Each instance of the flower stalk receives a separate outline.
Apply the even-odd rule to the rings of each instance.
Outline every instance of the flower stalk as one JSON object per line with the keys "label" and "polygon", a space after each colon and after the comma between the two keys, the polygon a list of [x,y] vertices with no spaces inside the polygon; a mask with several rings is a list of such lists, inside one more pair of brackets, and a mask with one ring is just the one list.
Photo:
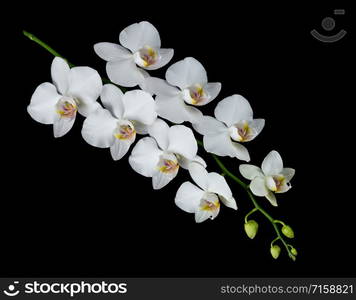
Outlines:
{"label": "flower stalk", "polygon": [[[241,180],[239,179],[229,171],[227,173],[224,169],[224,171],[227,175],[241,186],[244,188],[253,204],[254,204],[255,208],[259,211],[269,220],[273,227],[278,237],[281,241],[291,259],[295,260],[295,257],[290,250],[287,243],[284,238],[280,230],[276,224],[275,219],[260,206],[253,195],[249,190],[247,185],[243,183],[241,185]],[[214,155],[215,160],[217,161],[220,168],[224,167],[225,170],[226,168],[220,160],[219,158]]]}
{"label": "flower stalk", "polygon": [[247,223],[248,219],[249,216],[255,212],[259,210],[255,207],[255,208],[252,209],[245,217],[245,223]]}
{"label": "flower stalk", "polygon": [[[247,223],[247,217],[254,212],[258,211],[266,218],[267,218],[272,225],[277,235],[277,237],[272,241],[271,246],[272,248],[274,241],[280,240],[285,248],[290,258],[294,261],[297,254],[296,249],[285,241],[284,235],[288,237],[292,238],[292,231],[290,227],[286,225],[281,221],[274,219],[266,210],[262,208],[256,200],[254,196],[249,189],[249,185],[245,183],[239,178],[230,171],[223,163],[217,155],[211,153],[212,157],[220,168],[224,177],[229,177],[243,188],[246,192],[254,207],[245,217],[245,223]],[[63,58],[68,64],[70,68],[75,67],[75,65],[71,63],[65,58],[52,48],[34,35],[24,30],[23,34],[32,41],[36,43],[49,52],[53,55],[57,57]],[[110,83],[120,88],[124,93],[126,89],[112,82],[106,78],[102,78],[103,83]],[[199,146],[203,146],[203,142],[199,140],[196,141]],[[282,231],[277,225],[277,223],[283,224]],[[288,234],[283,232],[283,228],[285,228],[288,227]],[[279,253],[274,256],[278,257]]]}
{"label": "flower stalk", "polygon": [[[294,261],[295,261],[295,255],[293,255],[289,246],[284,238],[282,233],[281,231],[276,224],[277,223],[281,223],[284,227],[285,225],[282,221],[275,219],[268,213],[262,208],[256,200],[254,196],[250,191],[248,185],[246,184],[240,179],[226,168],[226,167],[219,158],[215,154],[211,154],[214,159],[225,175],[229,177],[240,185],[247,193],[254,206],[254,208],[248,215],[258,210],[259,211],[269,220],[273,227],[277,235],[276,241],[277,239],[281,240],[281,241],[287,252],[290,258]],[[203,146],[203,142],[199,140],[197,140],[197,142],[199,146]]]}

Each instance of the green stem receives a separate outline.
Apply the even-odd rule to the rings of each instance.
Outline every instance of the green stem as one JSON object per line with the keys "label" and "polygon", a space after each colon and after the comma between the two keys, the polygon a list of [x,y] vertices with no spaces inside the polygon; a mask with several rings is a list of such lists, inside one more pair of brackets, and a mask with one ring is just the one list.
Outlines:
{"label": "green stem", "polygon": [[275,218],[274,223],[278,223],[282,225],[283,226],[285,226],[285,223],[279,220],[276,220]]}
{"label": "green stem", "polygon": [[212,154],[213,157],[217,163],[224,173],[236,182],[242,187],[244,188],[253,204],[254,204],[255,208],[259,211],[269,220],[273,227],[277,235],[278,239],[280,239],[288,253],[289,257],[295,260],[295,256],[291,253],[287,243],[282,235],[280,230],[276,224],[276,222],[282,222],[278,220],[276,220],[261,207],[256,200],[253,195],[250,191],[248,186],[244,183],[236,176],[229,171],[216,155]]}
{"label": "green stem", "polygon": [[281,238],[277,237],[271,242],[271,247],[273,247],[273,245],[276,241],[280,239]]}
{"label": "green stem", "polygon": [[249,222],[247,220],[249,216],[258,210],[256,207],[252,209],[245,217],[245,223]]}
{"label": "green stem", "polygon": [[[56,51],[51,47],[47,44],[38,38],[34,35],[24,30],[23,29],[23,34],[32,41],[33,41],[49,52],[53,55],[57,57],[61,57],[62,58],[67,62],[70,67],[71,68],[76,66],[70,62]],[[126,91],[126,89],[112,82],[108,79],[104,77],[102,77],[102,80],[104,84],[110,83],[118,87],[124,92]]]}
{"label": "green stem", "polygon": [[256,208],[269,220],[273,227],[277,235],[283,244],[288,253],[289,257],[292,257],[293,255],[290,251],[290,250],[287,243],[282,235],[280,230],[274,221],[275,221],[272,216],[267,213],[257,202],[251,192],[247,190],[247,192],[251,200]]}
{"label": "green stem", "polygon": [[225,166],[221,161],[215,154],[211,154],[214,159],[224,173],[235,181],[246,190],[248,186],[243,182],[236,176],[225,167]]}
{"label": "green stem", "polygon": [[33,41],[45,49],[53,55],[59,57],[60,57],[67,61],[68,64],[71,68],[75,66],[75,65],[71,63],[56,51],[48,45],[39,39],[34,35],[24,30],[23,29],[23,34],[31,40]]}

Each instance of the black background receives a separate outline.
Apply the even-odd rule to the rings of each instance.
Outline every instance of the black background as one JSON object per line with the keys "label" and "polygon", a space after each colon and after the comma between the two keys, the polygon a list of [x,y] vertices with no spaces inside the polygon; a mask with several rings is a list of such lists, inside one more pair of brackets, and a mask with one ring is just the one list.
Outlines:
{"label": "black background", "polygon": [[[4,11],[11,16],[2,29],[12,37],[2,42],[5,83],[3,87],[2,125],[2,194],[0,204],[1,252],[1,276],[8,276],[244,276],[314,276],[329,277],[355,276],[353,204],[354,200],[353,151],[353,97],[351,82],[351,59],[353,36],[351,21],[352,11],[343,6],[322,6],[313,8],[308,5],[245,6],[228,2],[206,3],[164,3],[148,1],[144,3],[84,3],[78,7],[62,1],[44,5],[20,5]],[[202,109],[205,114],[211,113],[219,100],[236,93],[241,94],[250,101],[256,118],[266,118],[266,126],[259,137],[247,145],[254,165],[260,165],[266,154],[274,149],[280,152],[286,166],[297,169],[289,193],[278,195],[279,207],[274,209],[263,197],[257,199],[273,216],[291,225],[297,236],[291,243],[299,250],[297,262],[292,262],[283,250],[277,261],[270,257],[269,243],[275,237],[272,226],[258,213],[253,217],[261,226],[255,240],[249,240],[243,232],[243,217],[253,207],[244,191],[228,179],[239,208],[237,212],[224,207],[214,221],[195,224],[193,216],[182,211],[174,205],[174,196],[181,183],[190,178],[184,170],[180,170],[178,177],[162,190],[153,191],[150,179],[142,177],[130,168],[126,158],[118,162],[112,160],[108,149],[98,149],[86,144],[80,134],[83,118],[79,116],[71,132],[61,139],[53,138],[52,127],[36,123],[26,112],[32,93],[41,82],[50,81],[50,66],[53,56],[21,34],[22,28],[35,34],[76,65],[89,65],[105,76],[105,62],[94,54],[93,45],[101,41],[117,42],[121,30],[131,23],[149,20],[160,32],[163,47],[175,49],[173,63],[190,55],[202,62],[208,73],[209,81],[222,81],[222,91],[217,99]],[[342,28],[348,31],[346,37],[337,43],[326,44],[316,40],[309,33],[314,28],[325,34],[333,34]],[[332,33],[324,32],[319,23],[325,16],[331,16],[334,8],[346,8],[346,16],[334,16],[336,27]],[[238,173],[239,160],[223,159],[232,171]],[[217,166],[206,154],[200,153],[208,162],[209,171],[219,171]],[[164,76],[165,69],[150,73],[155,76]]]}

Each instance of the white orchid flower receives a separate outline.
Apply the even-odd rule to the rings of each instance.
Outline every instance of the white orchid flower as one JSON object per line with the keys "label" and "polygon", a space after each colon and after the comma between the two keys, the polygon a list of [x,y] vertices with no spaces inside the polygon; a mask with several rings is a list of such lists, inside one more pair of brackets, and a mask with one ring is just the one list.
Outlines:
{"label": "white orchid flower", "polygon": [[194,123],[201,118],[202,114],[198,109],[191,106],[202,106],[214,100],[221,90],[221,83],[208,83],[207,73],[201,63],[192,57],[188,57],[172,65],[167,69],[166,76],[166,81],[158,78],[150,77],[146,78],[145,83],[145,89],[151,93],[156,95],[156,99],[157,112],[159,116],[172,122],[178,124],[186,121]]}
{"label": "white orchid flower", "polygon": [[100,106],[96,101],[100,94],[102,87],[102,81],[98,73],[94,69],[87,67],[76,67],[70,68],[65,60],[58,57],[54,57],[51,67],[51,73],[53,84],[48,82],[43,83],[38,86],[33,94],[27,110],[31,117],[38,122],[44,124],[53,124],[54,137],[60,137],[66,134],[73,126],[77,112],[86,117],[91,112]]}
{"label": "white orchid flower", "polygon": [[139,23],[135,23],[127,27],[120,33],[119,40],[121,45],[106,42],[94,44],[94,49],[96,54],[107,62],[106,69],[109,79],[116,84],[127,87],[133,87],[137,85],[141,85],[144,81],[145,77],[149,76],[147,72],[143,70],[154,70],[162,67],[168,63],[172,58],[174,53],[173,49],[165,49],[161,48],[161,43],[160,36],[156,28],[149,22],[144,21]]}
{"label": "white orchid flower", "polygon": [[239,143],[253,140],[262,130],[265,123],[264,119],[253,119],[253,111],[248,101],[240,95],[234,95],[221,100],[216,107],[214,112],[216,119],[209,116],[203,116],[197,123],[193,124],[194,129],[201,134],[204,135],[203,139],[205,151],[221,156],[226,156],[235,157],[241,160],[249,161],[250,157],[248,151],[244,146]]}
{"label": "white orchid flower", "polygon": [[151,137],[146,137],[138,141],[131,153],[129,160],[131,167],[140,174],[147,177],[152,177],[153,189],[160,189],[169,183],[177,174],[180,166],[184,167],[189,166],[188,162],[196,160],[197,148],[197,144],[191,129],[182,125],[176,125],[169,127],[162,119],[157,119],[154,123],[148,130]]}
{"label": "white orchid flower", "polygon": [[198,186],[195,185],[189,182],[184,182],[178,190],[175,198],[175,202],[178,207],[189,213],[195,213],[195,221],[200,223],[208,219],[208,218],[213,219],[218,215],[220,208],[219,198],[226,206],[236,210],[237,208],[235,200],[232,195],[232,193],[224,177],[214,172],[208,173],[204,167],[196,163],[191,163],[189,167],[189,171],[192,178]]}
{"label": "white orchid flower", "polygon": [[274,193],[282,193],[286,192],[291,188],[290,181],[295,174],[295,170],[291,168],[283,168],[283,162],[281,157],[278,152],[273,150],[266,156],[262,163],[262,169],[256,166],[248,164],[241,164],[239,168],[241,175],[247,179],[252,180],[249,187],[254,195],[259,196],[263,196],[267,198],[273,206],[277,206],[277,202]]}
{"label": "white orchid flower", "polygon": [[100,108],[88,116],[84,122],[82,130],[82,135],[85,141],[93,146],[101,148],[109,148],[113,159],[118,160],[122,158],[128,151],[131,144],[135,141],[136,133],[142,134],[146,134],[148,126],[153,124],[157,117],[155,110],[154,100],[149,93],[139,90],[128,91],[124,95],[121,90],[112,84],[105,84],[102,90],[101,101],[106,109]]}

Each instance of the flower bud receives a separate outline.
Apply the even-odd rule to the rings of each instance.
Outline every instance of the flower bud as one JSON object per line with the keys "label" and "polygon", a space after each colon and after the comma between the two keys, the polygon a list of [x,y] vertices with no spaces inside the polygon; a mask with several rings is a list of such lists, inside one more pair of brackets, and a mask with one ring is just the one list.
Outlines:
{"label": "flower bud", "polygon": [[285,224],[282,228],[282,232],[286,237],[290,238],[294,238],[294,232],[290,226],[286,225]]}
{"label": "flower bud", "polygon": [[296,256],[297,256],[298,253],[296,249],[293,247],[294,248],[290,248],[292,249],[290,250],[293,255]]}
{"label": "flower bud", "polygon": [[295,255],[291,255],[290,253],[289,257],[294,261],[296,261],[296,256]]}
{"label": "flower bud", "polygon": [[281,248],[277,245],[273,245],[270,249],[271,254],[274,259],[277,259],[279,257],[281,250]]}
{"label": "flower bud", "polygon": [[258,230],[258,226],[259,226],[257,222],[253,220],[249,220],[248,222],[244,224],[244,228],[247,235],[250,239],[253,239],[256,235]]}

